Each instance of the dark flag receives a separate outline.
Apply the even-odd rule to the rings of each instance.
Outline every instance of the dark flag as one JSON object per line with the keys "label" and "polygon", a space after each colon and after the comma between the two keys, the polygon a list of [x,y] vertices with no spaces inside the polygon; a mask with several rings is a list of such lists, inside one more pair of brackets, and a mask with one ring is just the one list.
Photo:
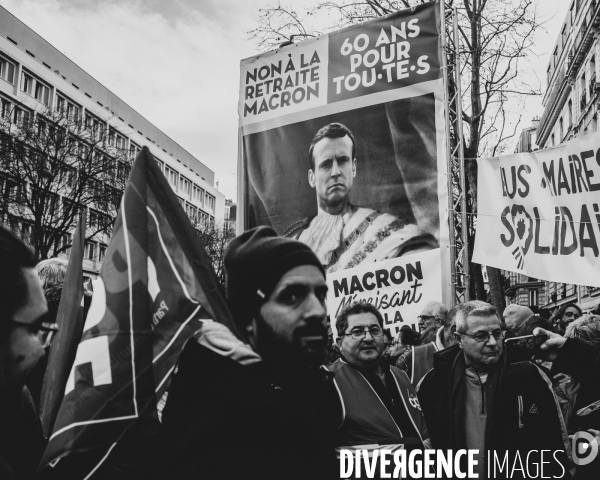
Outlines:
{"label": "dark flag", "polygon": [[138,419],[157,417],[157,403],[168,387],[169,380],[185,341],[200,329],[203,318],[223,322],[239,339],[243,337],[233,322],[209,258],[199,243],[186,215],[148,149],[144,147],[135,161],[120,206],[113,233],[99,279],[95,284],[91,307],[85,322],[81,339],[50,440],[41,463],[43,467],[72,452],[83,452],[100,446],[110,450]]}
{"label": "dark flag", "polygon": [[71,370],[83,329],[83,260],[85,243],[86,221],[86,214],[84,209],[80,216],[78,225],[75,232],[63,286],[56,319],[59,331],[50,348],[48,355],[48,363],[43,382],[40,401],[40,413],[45,438],[49,437],[61,404],[67,379]]}

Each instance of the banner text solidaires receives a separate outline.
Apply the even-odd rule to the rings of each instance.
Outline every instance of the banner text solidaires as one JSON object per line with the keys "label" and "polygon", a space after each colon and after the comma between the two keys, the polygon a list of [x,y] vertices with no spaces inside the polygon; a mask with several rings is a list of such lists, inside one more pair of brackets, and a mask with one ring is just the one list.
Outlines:
{"label": "banner text solidaires", "polygon": [[600,287],[599,262],[600,244],[600,134],[595,133],[582,136],[554,148],[496,158],[478,160],[478,209],[476,238],[473,262],[513,271],[544,280]]}

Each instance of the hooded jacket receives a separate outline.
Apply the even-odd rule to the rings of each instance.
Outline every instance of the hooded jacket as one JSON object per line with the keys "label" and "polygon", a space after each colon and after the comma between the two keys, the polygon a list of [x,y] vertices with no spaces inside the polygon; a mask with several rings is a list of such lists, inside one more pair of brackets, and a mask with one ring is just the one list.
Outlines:
{"label": "hooded jacket", "polygon": [[[534,468],[541,468],[541,450],[551,450],[544,456],[544,475],[556,478],[571,478],[568,471],[570,448],[567,432],[551,382],[537,366],[530,362],[507,364],[503,355],[496,366],[488,375],[485,389],[482,388],[482,408],[487,415],[485,438],[486,459],[490,453],[492,460],[488,466],[495,469],[495,478],[530,478]],[[466,447],[465,430],[465,374],[467,366],[463,352],[458,345],[434,354],[434,367],[423,379],[418,388],[419,401],[427,422],[433,448],[458,450]],[[528,464],[530,472],[512,469],[518,456],[524,466]],[[508,464],[500,471],[499,465],[508,453]],[[501,460],[494,465],[494,454]]]}
{"label": "hooded jacket", "polygon": [[263,480],[331,478],[335,471],[334,441],[336,430],[333,415],[325,409],[329,403],[325,397],[330,391],[331,376],[323,369],[315,369],[304,384],[288,387],[285,376],[285,369],[265,362],[247,345],[242,343],[224,326],[215,322],[204,322],[201,337],[188,340],[182,353],[170,387],[162,417],[169,453],[169,478],[174,480],[193,479],[259,479]]}

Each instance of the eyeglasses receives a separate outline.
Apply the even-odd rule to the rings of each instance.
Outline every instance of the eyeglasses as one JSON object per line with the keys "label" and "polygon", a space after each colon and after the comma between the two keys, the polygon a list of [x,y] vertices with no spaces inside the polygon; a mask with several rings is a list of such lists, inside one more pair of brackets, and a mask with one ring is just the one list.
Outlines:
{"label": "eyeglasses", "polygon": [[491,333],[485,332],[478,332],[477,334],[473,335],[465,333],[460,333],[461,335],[465,335],[472,338],[476,341],[482,343],[489,341],[490,336],[493,336],[495,340],[500,340],[504,338],[506,333],[505,331],[498,330]]}
{"label": "eyeglasses", "polygon": [[420,320],[424,320],[425,321],[429,319],[435,319],[436,317],[432,315],[420,315],[416,317]]}
{"label": "eyeglasses", "polygon": [[42,347],[43,348],[47,348],[51,343],[55,333],[59,330],[59,328],[56,323],[44,322],[45,321],[31,323],[31,324],[12,320],[12,324],[13,323],[27,328],[31,334],[36,335]]}
{"label": "eyeglasses", "polygon": [[365,338],[367,331],[374,338],[383,336],[384,332],[379,326],[374,326],[367,329],[356,329],[352,330],[349,334],[344,334],[344,336],[351,336],[353,339],[358,340]]}

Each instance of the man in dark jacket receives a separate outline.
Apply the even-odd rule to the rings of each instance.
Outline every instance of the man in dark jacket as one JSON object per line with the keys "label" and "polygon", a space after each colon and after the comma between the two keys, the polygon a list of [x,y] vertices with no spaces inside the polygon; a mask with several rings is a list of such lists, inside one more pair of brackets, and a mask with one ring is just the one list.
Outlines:
{"label": "man in dark jacket", "polygon": [[318,367],[324,362],[327,342],[325,299],[327,289],[323,267],[309,247],[297,241],[278,237],[271,228],[259,227],[232,240],[225,254],[228,299],[235,320],[248,334],[252,348],[234,337],[228,329],[215,322],[205,321],[200,338],[188,342],[179,361],[163,413],[163,423],[170,450],[170,479],[283,479],[313,479],[330,478],[336,471],[334,451],[335,420],[327,409],[331,378],[327,371]]}
{"label": "man in dark jacket", "polygon": [[337,404],[337,416],[339,427],[337,445],[341,447],[374,444],[404,444],[419,448],[428,445],[428,436],[424,418],[420,409],[414,389],[405,373],[393,366],[389,367],[383,360],[383,354],[387,345],[383,330],[383,317],[374,305],[356,302],[342,310],[335,323],[338,334],[337,341],[342,357],[336,362],[326,368],[335,373],[334,386],[339,397]]}
{"label": "man in dark jacket", "polygon": [[0,478],[4,480],[24,480],[33,478],[42,453],[44,444],[41,425],[30,394],[25,385],[26,380],[44,353],[43,348],[50,340],[51,333],[44,322],[47,308],[38,277],[35,270],[35,262],[28,248],[8,230],[0,227],[0,303],[1,307],[0,320]]}
{"label": "man in dark jacket", "polygon": [[[543,475],[558,478],[568,478],[568,437],[549,378],[530,361],[507,365],[503,344],[504,332],[494,307],[488,304],[474,309],[465,317],[457,320],[456,329],[457,345],[434,355],[434,368],[424,378],[419,388],[418,395],[427,423],[433,447],[437,449],[478,449],[480,453],[476,471],[481,478],[499,478],[530,478],[534,468],[544,468]],[[541,457],[541,450],[550,450],[545,457]],[[529,469],[521,470],[518,465],[527,465]]]}

